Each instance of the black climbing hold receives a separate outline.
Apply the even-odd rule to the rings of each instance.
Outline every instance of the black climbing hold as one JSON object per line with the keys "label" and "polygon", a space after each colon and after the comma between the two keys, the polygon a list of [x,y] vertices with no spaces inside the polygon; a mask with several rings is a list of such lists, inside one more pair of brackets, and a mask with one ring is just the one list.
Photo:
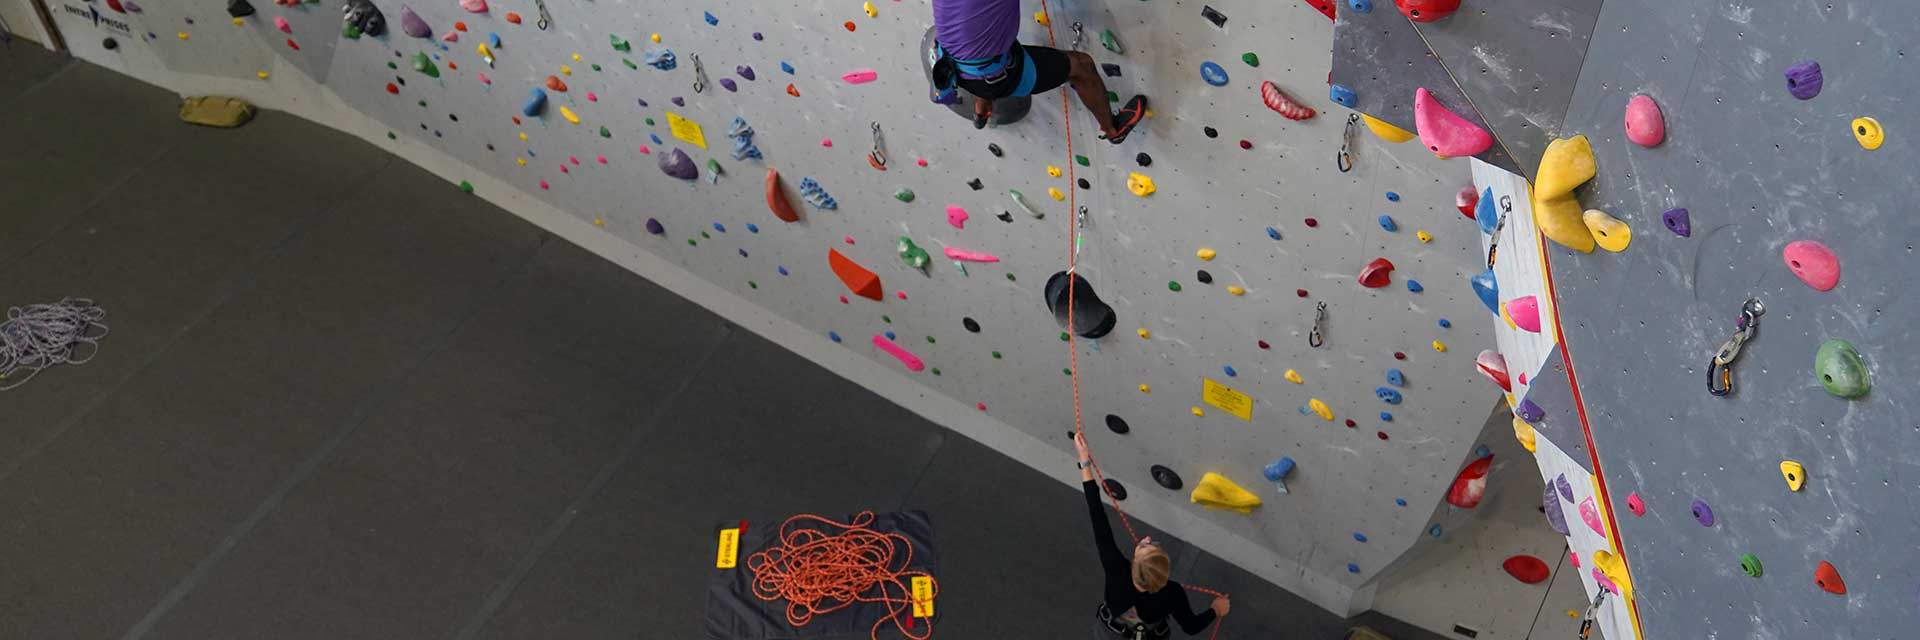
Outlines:
{"label": "black climbing hold", "polygon": [[256,14],[254,7],[246,0],[230,0],[227,6],[227,11],[230,16],[234,18],[240,18]]}
{"label": "black climbing hold", "polygon": [[102,47],[107,50],[113,50],[117,49],[118,45],[117,41],[110,37],[103,39]]}
{"label": "black climbing hold", "polygon": [[1169,468],[1161,465],[1152,465],[1150,468],[1150,474],[1156,483],[1169,490],[1180,490],[1184,484],[1180,476],[1175,472]]}
{"label": "black climbing hold", "polygon": [[1090,189],[1090,183],[1087,179],[1083,178],[1078,178],[1077,183],[1078,187],[1084,190]]}
{"label": "black climbing hold", "polygon": [[1135,160],[1138,165],[1144,167],[1150,166],[1152,164],[1152,160],[1151,156],[1143,152],[1137,154]]}
{"label": "black climbing hold", "polygon": [[1101,68],[1104,74],[1109,77],[1120,77],[1122,74],[1122,70],[1119,65],[1110,63],[1102,63]]}
{"label": "black climbing hold", "polygon": [[1007,211],[1003,211],[1002,213],[995,216],[1002,221],[1007,223],[1011,223],[1014,219],[1012,214]]}
{"label": "black climbing hold", "polygon": [[977,178],[973,178],[967,184],[974,190],[980,190],[984,188],[984,184]]}
{"label": "black climbing hold", "polygon": [[1208,127],[1204,127],[1203,132],[1207,137],[1212,138],[1218,138],[1219,133],[1216,129],[1210,126],[1206,126]]}
{"label": "black climbing hold", "polygon": [[980,332],[981,329],[979,325],[974,319],[968,317],[963,319],[963,325],[966,330],[970,332],[976,333]]}
{"label": "black climbing hold", "polygon": [[1203,284],[1210,284],[1213,282],[1213,278],[1210,273],[1204,270],[1199,270],[1196,275],[1196,279]]}
{"label": "black climbing hold", "polygon": [[1227,21],[1227,17],[1210,6],[1203,6],[1202,16],[1211,22],[1218,28],[1224,28],[1224,25]]}
{"label": "black climbing hold", "polygon": [[1130,432],[1130,427],[1125,420],[1114,414],[1108,414],[1105,419],[1107,427],[1116,434],[1126,434]]}
{"label": "black climbing hold", "polygon": [[1044,290],[1045,300],[1057,323],[1066,329],[1068,321],[1070,282],[1071,286],[1073,332],[1083,338],[1096,339],[1107,335],[1117,322],[1114,310],[1100,299],[1086,278],[1060,270],[1050,278]]}
{"label": "black climbing hold", "polygon": [[401,86],[405,86],[406,82],[405,78],[401,76],[395,76],[395,80],[397,84]]}
{"label": "black climbing hold", "polygon": [[995,143],[989,143],[988,149],[995,157],[1003,157],[1005,152]]}
{"label": "black climbing hold", "polygon": [[1124,501],[1127,497],[1127,492],[1124,486],[1116,480],[1112,478],[1106,478],[1104,484],[1107,491],[1116,501]]}

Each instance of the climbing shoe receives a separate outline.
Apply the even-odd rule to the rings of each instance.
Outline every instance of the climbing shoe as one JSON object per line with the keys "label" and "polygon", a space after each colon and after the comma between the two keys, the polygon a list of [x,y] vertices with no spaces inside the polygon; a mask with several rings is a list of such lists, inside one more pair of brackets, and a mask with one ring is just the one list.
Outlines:
{"label": "climbing shoe", "polygon": [[1145,116],[1147,109],[1147,98],[1143,96],[1133,96],[1113,118],[1114,134],[1108,137],[1108,141],[1114,145],[1123,142]]}
{"label": "climbing shoe", "polygon": [[992,115],[990,112],[984,115],[976,113],[973,120],[974,127],[977,129],[984,129],[991,119]]}

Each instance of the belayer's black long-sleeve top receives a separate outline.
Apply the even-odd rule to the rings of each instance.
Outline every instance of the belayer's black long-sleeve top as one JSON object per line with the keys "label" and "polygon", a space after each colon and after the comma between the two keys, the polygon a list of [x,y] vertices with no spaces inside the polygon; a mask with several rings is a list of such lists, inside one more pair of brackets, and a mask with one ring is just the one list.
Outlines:
{"label": "belayer's black long-sleeve top", "polygon": [[1215,621],[1216,613],[1209,608],[1198,614],[1192,612],[1185,588],[1177,582],[1169,581],[1164,588],[1152,593],[1142,593],[1133,585],[1130,560],[1117,546],[1100,497],[1100,490],[1093,480],[1083,482],[1083,489],[1091,517],[1096,548],[1104,571],[1104,598],[1110,612],[1117,616],[1132,608],[1142,621],[1150,624],[1160,622],[1171,616],[1186,634],[1197,635]]}

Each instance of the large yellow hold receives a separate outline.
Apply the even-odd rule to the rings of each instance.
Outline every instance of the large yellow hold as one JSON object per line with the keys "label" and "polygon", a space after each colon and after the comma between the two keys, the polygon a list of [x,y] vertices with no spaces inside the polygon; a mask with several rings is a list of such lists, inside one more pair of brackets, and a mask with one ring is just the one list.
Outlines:
{"label": "large yellow hold", "polygon": [[1230,510],[1245,514],[1250,513],[1252,509],[1262,505],[1260,498],[1228,479],[1215,473],[1207,472],[1189,496],[1192,502],[1208,508]]}
{"label": "large yellow hold", "polygon": [[1595,177],[1597,167],[1589,141],[1583,134],[1571,138],[1555,140],[1548,145],[1537,171],[1533,192],[1534,217],[1536,225],[1549,239],[1581,253],[1591,253],[1596,244],[1593,235],[1583,220],[1581,207],[1572,190]]}
{"label": "large yellow hold", "polygon": [[1536,451],[1537,446],[1535,429],[1528,423],[1516,416],[1512,422],[1512,427],[1517,441],[1522,445],[1524,449],[1531,453]]}
{"label": "large yellow hold", "polygon": [[1415,137],[1414,133],[1377,119],[1365,114],[1361,114],[1363,121],[1371,132],[1380,138],[1391,143],[1403,143]]}

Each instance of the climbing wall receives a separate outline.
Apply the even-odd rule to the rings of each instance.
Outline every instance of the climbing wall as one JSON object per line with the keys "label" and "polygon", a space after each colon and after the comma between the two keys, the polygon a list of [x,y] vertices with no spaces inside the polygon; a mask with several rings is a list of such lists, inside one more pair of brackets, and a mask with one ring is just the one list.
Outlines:
{"label": "climbing wall", "polygon": [[[1910,638],[1920,560],[1911,551],[1914,479],[1906,473],[1915,452],[1910,317],[1915,309],[1900,274],[1914,268],[1911,172],[1920,120],[1902,101],[1913,86],[1905,48],[1920,31],[1920,5],[1891,2],[1740,3],[1660,0],[1606,0],[1562,135],[1585,134],[1592,140],[1599,176],[1577,193],[1583,207],[1603,209],[1632,226],[1635,240],[1624,253],[1579,254],[1549,245],[1563,338],[1600,464],[1624,545],[1644,638]],[[1826,391],[1815,355],[1825,340],[1846,340],[1861,354],[1874,387],[1852,400]],[[1764,304],[1759,329],[1733,362],[1733,394],[1715,398],[1706,387],[1710,359],[1734,333],[1745,300]],[[1783,256],[1790,242],[1822,242],[1844,268],[1835,287],[1823,291],[1801,280]],[[1636,93],[1651,96],[1665,113],[1666,142],[1650,149],[1630,143],[1623,134],[1623,111]],[[1875,117],[1885,142],[1871,150],[1850,130],[1858,117]],[[1816,95],[1807,73],[1789,87],[1787,71],[1803,61],[1818,61],[1825,78]],[[1829,561],[1845,582],[1845,595],[1826,592],[1815,581],[1820,562]],[[1690,237],[1664,227],[1664,211],[1689,209]],[[1781,472],[1782,461],[1802,463],[1805,486],[1794,492]],[[1744,553],[1759,560],[1760,574],[1750,578],[1741,566]],[[1817,256],[1796,254],[1803,271],[1820,267]],[[1642,517],[1626,503],[1635,494],[1645,505]]]}
{"label": "climbing wall", "polygon": [[[932,19],[925,2],[588,3],[494,0],[480,13],[455,0],[381,2],[388,33],[343,39],[337,5],[253,3],[257,13],[234,21],[213,2],[120,13],[133,35],[115,35],[75,16],[63,18],[78,55],[184,92],[234,93],[356,133],[448,178],[447,198],[486,197],[1003,452],[1070,479],[1067,433],[1081,415],[1103,469],[1127,490],[1127,510],[1337,612],[1365,607],[1378,577],[1434,526],[1442,496],[1473,454],[1497,390],[1473,372],[1475,352],[1494,346],[1491,317],[1466,284],[1485,268],[1479,229],[1456,209],[1455,194],[1470,181],[1467,163],[1375,137],[1325,98],[1335,23],[1305,3],[1057,2],[1045,26],[1029,2],[1021,40],[1091,53],[1117,96],[1150,95],[1154,115],[1121,146],[1100,141],[1077,101],[1063,111],[1058,92],[1037,97],[1026,119],[980,131],[928,99],[917,48]],[[1042,300],[1048,276],[1065,269],[1074,250],[1078,271],[1118,316],[1111,335],[1069,341]],[[1233,481],[1265,501],[1246,514],[1191,505],[1188,496],[1210,471]],[[1321,113],[1296,122],[1262,104],[1265,81]],[[786,223],[768,208],[768,169],[799,219]],[[735,155],[734,119],[751,127],[760,158]],[[1262,470],[1285,457],[1297,463],[1283,494]],[[1392,262],[1378,288],[1363,286],[1360,273],[1377,258]],[[667,175],[662,163],[684,152],[692,179]],[[902,260],[903,238],[929,255],[923,268]],[[406,11],[431,33],[408,36]],[[878,130],[886,163],[870,159]],[[830,268],[830,250],[856,266]],[[1344,144],[1353,166],[1336,168]]]}

